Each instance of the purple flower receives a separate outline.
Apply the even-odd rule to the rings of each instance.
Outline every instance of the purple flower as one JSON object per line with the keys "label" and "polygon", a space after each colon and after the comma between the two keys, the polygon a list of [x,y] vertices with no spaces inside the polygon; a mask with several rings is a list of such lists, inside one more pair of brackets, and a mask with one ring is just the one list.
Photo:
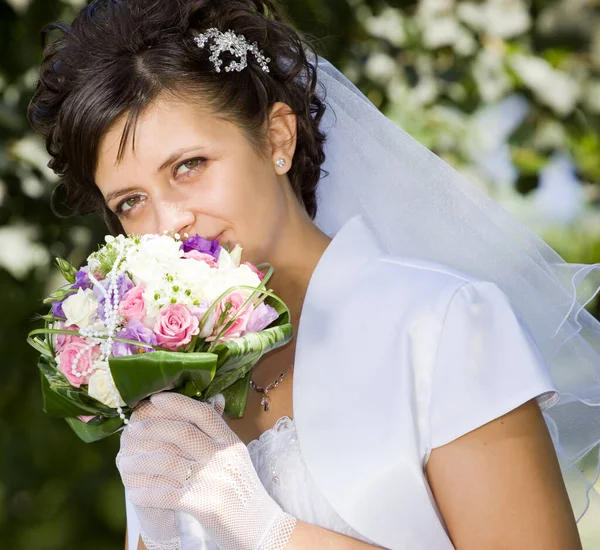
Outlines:
{"label": "purple flower", "polygon": [[66,317],[62,308],[64,300],[60,300],[62,301],[53,302],[52,305],[52,314],[56,317]]}
{"label": "purple flower", "polygon": [[76,279],[75,283],[70,287],[76,289],[83,289],[83,290],[91,288],[91,283],[88,276],[89,267],[85,265],[81,270],[77,271],[75,275]]}
{"label": "purple flower", "polygon": [[245,332],[258,332],[263,330],[280,316],[274,308],[262,302],[254,310],[251,315]]}
{"label": "purple flower", "polygon": [[[139,320],[132,319],[126,327],[117,334],[118,338],[133,340],[148,344],[157,345],[156,335],[148,328],[143,325]],[[137,346],[123,342],[114,342],[112,351],[114,356],[118,357],[137,354],[143,352],[151,352],[152,348]]]}
{"label": "purple flower", "polygon": [[[98,285],[94,285],[94,295],[98,301],[99,305],[98,310],[98,315],[104,322],[105,318],[105,302],[106,298],[100,287],[101,287],[107,290],[110,286],[111,279],[108,277],[100,281]],[[130,289],[134,287],[134,284],[126,273],[122,273],[118,278],[117,285],[118,304],[122,301],[125,295]]]}
{"label": "purple flower", "polygon": [[210,255],[218,259],[221,248],[218,242],[205,239],[199,235],[195,235],[182,243],[180,249],[186,252],[193,250]]}

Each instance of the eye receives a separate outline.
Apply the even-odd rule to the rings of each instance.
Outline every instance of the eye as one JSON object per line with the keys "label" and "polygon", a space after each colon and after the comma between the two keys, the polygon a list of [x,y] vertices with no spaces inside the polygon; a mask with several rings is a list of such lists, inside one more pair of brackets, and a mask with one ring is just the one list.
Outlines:
{"label": "eye", "polygon": [[124,199],[124,200],[119,203],[114,212],[119,216],[123,215],[127,215],[131,210],[133,210],[143,197],[140,195],[134,195]]}
{"label": "eye", "polygon": [[185,161],[176,166],[174,173],[175,177],[186,177],[191,174],[196,172],[207,160],[204,158],[200,157],[198,158],[193,158]]}

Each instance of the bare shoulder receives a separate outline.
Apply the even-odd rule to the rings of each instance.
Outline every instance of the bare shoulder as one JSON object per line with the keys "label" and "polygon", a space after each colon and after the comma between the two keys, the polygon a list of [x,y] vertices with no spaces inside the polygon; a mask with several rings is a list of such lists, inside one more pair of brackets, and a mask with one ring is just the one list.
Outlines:
{"label": "bare shoulder", "polygon": [[503,416],[445,445],[433,450],[426,467],[427,478],[454,545],[459,550],[479,549],[580,550],[581,546],[575,521],[552,442],[537,402],[532,400]]}

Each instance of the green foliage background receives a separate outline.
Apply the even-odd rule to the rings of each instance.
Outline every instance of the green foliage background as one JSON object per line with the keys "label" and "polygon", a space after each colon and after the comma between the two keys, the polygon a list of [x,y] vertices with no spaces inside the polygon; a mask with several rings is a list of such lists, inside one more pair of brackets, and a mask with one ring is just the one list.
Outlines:
{"label": "green foliage background", "polygon": [[[313,38],[320,52],[347,73],[385,113],[457,167],[471,171],[474,154],[468,147],[470,122],[480,109],[515,92],[522,94],[531,105],[526,121],[511,135],[508,143],[518,174],[513,201],[536,188],[539,173],[556,151],[569,155],[586,190],[585,220],[544,226],[548,241],[571,261],[600,262],[600,236],[596,193],[600,177],[600,108],[594,94],[600,94],[600,41],[598,5],[584,0],[516,0],[515,23],[526,13],[529,21],[520,31],[499,31],[461,15],[465,4],[480,10],[495,1],[480,2],[376,0],[288,0],[282,4],[292,23]],[[124,522],[123,490],[113,461],[118,449],[117,437],[88,446],[77,439],[64,422],[48,418],[42,413],[35,352],[24,344],[34,314],[40,311],[41,299],[51,288],[56,274],[50,260],[59,254],[78,265],[103,237],[104,226],[96,219],[56,219],[47,202],[54,179],[45,166],[47,159],[41,144],[33,138],[24,117],[40,59],[39,32],[44,24],[59,19],[70,20],[82,0],[0,0],[0,297],[3,308],[0,323],[0,547],[13,550],[104,549],[123,548]],[[566,110],[556,109],[513,64],[514,54],[540,59],[552,70],[567,75],[577,87],[577,99]],[[540,127],[559,129],[555,141],[539,140]],[[482,78],[476,71],[483,58],[494,61]],[[454,24],[454,38],[438,39]],[[500,84],[494,89],[483,86],[496,78]],[[482,183],[494,195],[494,184]]]}

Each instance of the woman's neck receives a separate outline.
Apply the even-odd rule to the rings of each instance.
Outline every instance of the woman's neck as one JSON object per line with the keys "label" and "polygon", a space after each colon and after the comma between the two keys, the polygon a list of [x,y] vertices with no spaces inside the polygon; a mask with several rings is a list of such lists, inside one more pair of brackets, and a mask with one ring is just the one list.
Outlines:
{"label": "woman's neck", "polygon": [[310,280],[319,261],[331,241],[329,237],[317,228],[310,219],[307,217],[288,227],[285,233],[278,242],[279,250],[273,256],[272,264],[275,270],[274,274],[267,286],[280,298],[285,302],[290,311],[291,323],[294,330],[294,337],[286,346],[270,353],[258,362],[254,370],[253,378],[257,384],[268,383],[273,380],[294,361],[297,334],[302,308]]}

